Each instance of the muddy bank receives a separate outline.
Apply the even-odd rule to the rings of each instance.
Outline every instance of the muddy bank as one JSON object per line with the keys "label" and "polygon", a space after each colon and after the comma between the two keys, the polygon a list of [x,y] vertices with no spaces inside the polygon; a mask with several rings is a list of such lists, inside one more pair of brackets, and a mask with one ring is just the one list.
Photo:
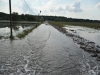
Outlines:
{"label": "muddy bank", "polygon": [[100,46],[95,44],[95,42],[90,41],[86,39],[84,39],[84,38],[77,35],[75,35],[71,33],[70,34],[67,30],[66,32],[66,29],[59,26],[53,25],[51,25],[59,31],[63,33],[67,36],[68,36],[72,39],[75,44],[77,44],[77,46],[78,46],[85,51],[86,51],[90,53],[92,57],[95,57],[99,62],[100,60]]}

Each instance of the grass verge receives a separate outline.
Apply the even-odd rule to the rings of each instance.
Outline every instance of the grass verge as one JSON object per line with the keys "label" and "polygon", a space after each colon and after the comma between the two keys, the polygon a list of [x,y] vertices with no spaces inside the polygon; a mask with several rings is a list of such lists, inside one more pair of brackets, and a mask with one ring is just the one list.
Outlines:
{"label": "grass verge", "polygon": [[36,28],[41,24],[39,23],[38,25],[31,28],[27,30],[25,30],[21,33],[20,33],[16,36],[21,39],[22,38],[23,38],[31,32],[32,32],[32,30]]}
{"label": "grass verge", "polygon": [[61,22],[49,21],[50,24],[56,25],[62,27],[64,27],[66,25],[70,25],[79,26],[83,26],[91,28],[99,29],[100,27],[100,23],[96,23],[84,22]]}
{"label": "grass verge", "polygon": [[14,40],[15,39],[14,36],[10,36],[10,40]]}

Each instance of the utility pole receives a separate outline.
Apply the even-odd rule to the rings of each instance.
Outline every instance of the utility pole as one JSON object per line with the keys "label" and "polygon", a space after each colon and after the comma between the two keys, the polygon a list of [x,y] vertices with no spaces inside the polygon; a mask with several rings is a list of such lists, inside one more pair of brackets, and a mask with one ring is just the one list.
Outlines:
{"label": "utility pole", "polygon": [[12,18],[11,7],[11,0],[9,0],[9,5],[10,17],[10,31],[11,33],[10,38],[12,38]]}
{"label": "utility pole", "polygon": [[40,23],[40,16],[41,10],[38,15],[39,21]]}
{"label": "utility pole", "polygon": [[[40,21],[40,16],[41,10],[38,15],[38,25]],[[36,26],[37,28],[37,25]]]}

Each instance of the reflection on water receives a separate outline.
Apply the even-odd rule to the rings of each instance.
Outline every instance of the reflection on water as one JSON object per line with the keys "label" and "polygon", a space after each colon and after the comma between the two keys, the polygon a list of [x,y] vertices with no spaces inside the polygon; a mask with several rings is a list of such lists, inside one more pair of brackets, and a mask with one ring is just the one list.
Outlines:
{"label": "reflection on water", "polygon": [[[70,39],[70,38],[61,33],[51,26],[49,25],[42,24],[33,32],[28,35],[25,39],[19,40],[15,40],[11,42],[9,40],[5,41],[0,41],[0,75],[97,75],[97,71],[98,73],[100,69],[100,67],[99,63],[92,58],[91,58],[89,53],[85,52],[75,45]],[[98,75],[100,75],[99,73]]]}
{"label": "reflection on water", "polygon": [[98,45],[100,45],[100,41],[99,43],[100,37],[100,30],[95,29],[91,28],[84,27],[76,26],[69,26],[67,24],[65,28],[67,29],[67,31],[76,35],[78,35],[90,41],[94,42]]}
{"label": "reflection on water", "polygon": [[[25,30],[29,29],[34,25],[25,26],[27,25],[21,25],[23,26],[19,25],[17,26],[13,26],[12,32],[13,30],[13,36],[15,36],[20,33],[21,33]],[[10,27],[0,27],[0,37],[2,37],[6,38],[10,36]]]}

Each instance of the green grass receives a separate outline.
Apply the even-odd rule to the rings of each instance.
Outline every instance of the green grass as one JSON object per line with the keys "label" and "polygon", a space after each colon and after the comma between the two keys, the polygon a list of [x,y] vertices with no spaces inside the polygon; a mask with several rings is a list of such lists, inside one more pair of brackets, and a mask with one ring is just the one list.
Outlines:
{"label": "green grass", "polygon": [[14,36],[10,36],[10,40],[14,40],[15,39]]}
{"label": "green grass", "polygon": [[22,38],[29,34],[31,32],[33,32],[31,31],[37,27],[32,27],[31,29],[25,30],[21,33],[20,32],[17,36],[18,38]]}
{"label": "green grass", "polygon": [[[17,34],[16,37],[21,38],[19,39],[23,38],[31,32],[40,25],[42,25],[40,24],[44,22],[45,21],[41,21],[41,23],[37,23],[37,26],[35,26],[29,29],[25,30],[21,33]],[[16,39],[15,38],[13,35],[12,37],[10,36],[5,38],[10,38],[12,40]],[[5,37],[0,35],[0,39],[4,38]]]}
{"label": "green grass", "polygon": [[64,27],[66,25],[70,25],[79,26],[83,26],[93,28],[99,29],[100,27],[100,23],[96,23],[84,22],[61,22],[49,21],[50,24],[56,25],[62,27]]}
{"label": "green grass", "polygon": [[21,39],[22,38],[23,38],[31,32],[38,26],[41,24],[38,24],[38,25],[31,28],[23,31],[23,32],[18,34],[17,37]]}

